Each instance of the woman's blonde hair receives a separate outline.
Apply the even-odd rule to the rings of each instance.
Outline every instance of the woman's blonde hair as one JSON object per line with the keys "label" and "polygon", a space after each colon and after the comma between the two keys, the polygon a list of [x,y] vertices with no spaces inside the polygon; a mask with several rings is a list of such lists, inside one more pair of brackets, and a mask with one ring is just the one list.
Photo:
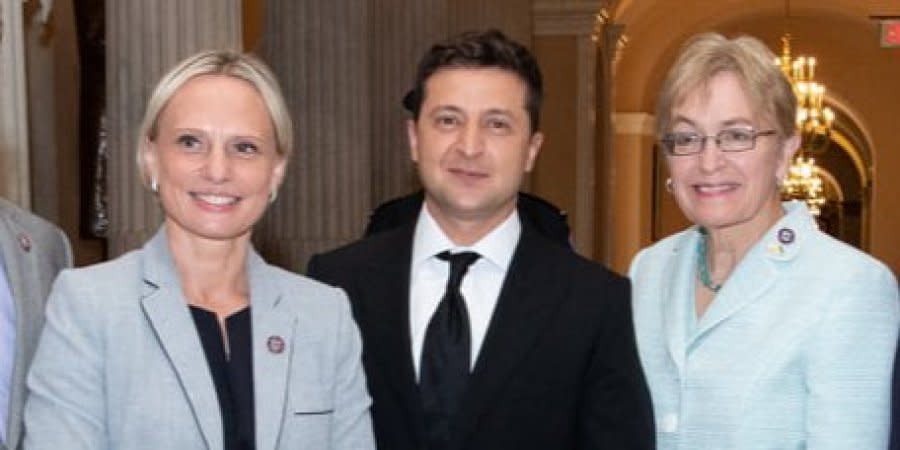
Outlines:
{"label": "woman's blonde hair", "polygon": [[146,142],[156,139],[159,115],[176,92],[191,79],[204,75],[222,75],[236,78],[246,81],[259,92],[269,112],[275,133],[278,154],[288,160],[293,150],[293,126],[290,114],[277,79],[267,65],[251,54],[225,50],[207,50],[193,55],[181,61],[166,73],[160,80],[150,97],[137,135],[136,160],[143,183],[148,186],[150,180],[143,156]]}
{"label": "woman's blonde hair", "polygon": [[775,61],[775,55],[758,39],[744,35],[730,40],[717,33],[706,33],[695,36],[687,41],[668,73],[658,98],[656,109],[657,124],[656,129],[658,139],[670,131],[673,110],[689,95],[700,89],[705,90],[709,81],[717,75],[727,72],[737,77],[758,118],[769,119],[781,138],[785,139],[794,134],[796,121],[797,100],[790,83]]}

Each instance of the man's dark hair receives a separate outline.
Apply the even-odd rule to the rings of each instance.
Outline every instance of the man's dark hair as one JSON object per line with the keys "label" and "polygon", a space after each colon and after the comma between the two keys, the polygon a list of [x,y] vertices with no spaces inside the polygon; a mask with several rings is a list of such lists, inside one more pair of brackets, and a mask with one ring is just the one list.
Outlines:
{"label": "man's dark hair", "polygon": [[418,119],[425,92],[425,84],[429,77],[441,69],[450,67],[465,68],[498,68],[512,72],[525,82],[527,87],[526,106],[532,131],[539,130],[539,119],[543,93],[541,72],[535,59],[528,49],[507,37],[500,31],[493,29],[485,31],[470,31],[462,33],[431,47],[418,64],[414,88],[407,93],[403,99],[403,106],[413,114],[414,119]]}

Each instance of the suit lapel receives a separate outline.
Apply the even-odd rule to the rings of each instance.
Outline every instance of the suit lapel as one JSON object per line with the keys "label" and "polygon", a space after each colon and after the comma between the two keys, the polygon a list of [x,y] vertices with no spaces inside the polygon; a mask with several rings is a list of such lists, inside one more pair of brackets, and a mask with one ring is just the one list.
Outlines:
{"label": "suit lapel", "polygon": [[784,205],[786,215],[773,225],[747,253],[723,286],[710,308],[698,324],[697,339],[717,325],[764,296],[775,284],[780,274],[779,265],[796,257],[802,249],[804,241],[818,228],[815,220],[801,203],[787,201]]}
{"label": "suit lapel", "polygon": [[695,292],[692,284],[696,282],[696,250],[700,233],[694,228],[683,237],[674,250],[666,271],[672,277],[664,283],[664,319],[669,350],[678,368],[682,371],[687,351],[716,327],[763,297],[776,283],[780,275],[779,263],[795,258],[802,249],[804,240],[817,228],[815,221],[801,204],[784,203],[787,214],[769,229],[750,249],[733,271],[703,316],[699,319],[693,336],[686,336],[687,314],[693,313],[693,307],[685,304],[686,301],[693,305],[694,298],[684,299],[677,296]]}
{"label": "suit lapel", "polygon": [[359,306],[366,309],[365,316],[372,331],[371,341],[377,342],[377,346],[372,346],[372,361],[384,375],[385,382],[390,385],[408,415],[408,420],[418,442],[424,442],[424,424],[421,400],[415,375],[411,350],[409,307],[410,274],[412,253],[413,226],[404,226],[383,242],[385,247],[372,253],[377,256],[366,272],[358,274],[357,286],[366,286],[360,294],[368,298]]}
{"label": "suit lapel", "polygon": [[547,264],[545,248],[550,245],[543,242],[523,223],[522,236],[510,265],[492,318],[457,417],[459,428],[453,439],[459,439],[454,447],[465,447],[463,444],[474,430],[481,416],[493,402],[495,397],[513,374],[518,364],[534,346],[536,341],[551,320],[558,305],[558,293],[552,294],[547,289],[558,289],[569,284],[560,282],[566,279],[567,267],[559,264]]}
{"label": "suit lapel", "polygon": [[[6,279],[9,286],[12,304],[17,318],[15,325],[16,329],[13,367],[13,371],[10,375],[9,408],[6,412],[6,442],[13,444],[9,448],[14,448],[18,440],[19,430],[19,399],[15,398],[17,392],[22,392],[25,371],[20,369],[23,363],[22,346],[25,333],[22,327],[27,323],[31,323],[23,316],[30,316],[40,311],[42,303],[22,296],[29,291],[24,285],[24,280],[19,261],[23,258],[21,245],[17,241],[17,237],[21,230],[14,224],[12,219],[0,215],[0,256],[2,256]],[[0,407],[7,408],[6,404]]]}
{"label": "suit lapel", "polygon": [[29,254],[25,253],[19,240],[23,236],[28,236],[13,221],[6,218],[0,218],[0,227],[4,227],[4,231],[0,233],[0,251],[6,271],[7,279],[18,316],[22,313],[22,308],[36,307],[39,312],[42,305],[40,299],[25,298],[25,295],[31,292],[26,285],[26,278],[20,263],[26,260]]}
{"label": "suit lapel", "polygon": [[758,243],[746,254],[717,294],[714,300],[698,322],[694,340],[699,340],[703,335],[747,306],[758,300],[769,290],[776,280],[778,273],[772,260],[765,256]]}
{"label": "suit lapel", "polygon": [[[272,277],[267,277],[268,266],[256,252],[251,252],[248,259],[248,273],[250,274],[252,331],[254,371],[254,401],[256,412],[256,434],[257,448],[261,450],[271,450],[276,448],[285,414],[285,401],[287,396],[288,376],[291,360],[297,350],[292,344],[296,342],[294,335],[296,322],[293,315],[282,312],[282,293],[271,283]],[[285,352],[270,351],[269,338],[274,340],[281,339],[285,346]]]}
{"label": "suit lapel", "polygon": [[667,263],[665,273],[669,275],[662,280],[663,304],[663,315],[664,330],[669,353],[679,372],[683,373],[686,351],[688,314],[694,314],[693,299],[696,265],[696,245],[699,234],[695,229],[684,235],[676,245]]}
{"label": "suit lapel", "polygon": [[763,295],[771,286],[777,276],[777,272],[770,259],[760,255],[759,245],[752,247],[732,273],[702,317],[698,318],[696,329],[688,336],[687,324],[689,320],[688,314],[695,314],[693,293],[694,295],[697,269],[696,253],[700,232],[694,228],[684,236],[674,249],[666,270],[668,278],[663,281],[663,319],[669,353],[679,372],[683,372],[685,360],[690,349],[706,333]]}
{"label": "suit lapel", "polygon": [[0,250],[6,270],[6,274],[17,316],[17,347],[25,344],[18,339],[23,339],[25,335],[22,326],[26,324],[37,324],[43,322],[39,319],[42,313],[45,299],[35,296],[43,289],[32,288],[28,285],[36,283],[38,274],[29,273],[29,268],[33,267],[32,253],[24,251],[21,239],[31,240],[29,234],[15,223],[12,216],[8,220],[0,218],[0,227],[6,228],[5,232],[0,232]]}
{"label": "suit lapel", "polygon": [[144,288],[141,301],[142,307],[177,375],[198,425],[209,449],[219,449],[223,447],[223,432],[217,396],[198,334],[180,287],[180,282],[174,270],[174,263],[169,255],[164,228],[145,245],[143,253],[144,273]]}
{"label": "suit lapel", "polygon": [[29,327],[37,327],[44,323],[42,317],[45,300],[41,295],[44,290],[43,286],[39,285],[42,274],[33,273],[35,253],[26,251],[24,245],[34,246],[30,233],[19,224],[14,210],[3,208],[0,212],[0,229],[0,248],[16,316],[16,322],[14,368],[11,374],[10,403],[7,413],[7,443],[12,444],[9,448],[16,448],[21,436],[22,410],[24,405],[25,381],[29,361],[26,356],[27,340],[29,336],[37,336],[37,331]]}

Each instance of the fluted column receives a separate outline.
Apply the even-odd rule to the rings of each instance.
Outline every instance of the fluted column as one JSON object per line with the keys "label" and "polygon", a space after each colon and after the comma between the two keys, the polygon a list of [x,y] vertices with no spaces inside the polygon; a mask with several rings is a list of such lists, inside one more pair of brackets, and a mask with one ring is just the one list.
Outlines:
{"label": "fluted column", "polygon": [[312,253],[335,247],[358,237],[362,232],[370,205],[371,155],[370,99],[373,93],[368,74],[368,3],[351,0],[315,1],[271,0],[266,3],[266,21],[261,53],[271,65],[281,81],[295,122],[295,152],[277,201],[257,229],[257,244],[270,261],[299,271]]}
{"label": "fluted column", "polygon": [[402,98],[413,85],[416,64],[423,53],[434,43],[447,35],[447,0],[383,0],[378,11],[373,11],[370,47],[373,100],[371,109],[372,139],[372,205],[408,193],[419,184],[410,160],[408,141],[405,130],[405,122],[410,116],[401,105]]}
{"label": "fluted column", "polygon": [[112,257],[139,246],[156,230],[161,219],[161,214],[156,202],[140,184],[135,165],[135,134],[143,113],[147,98],[161,75],[176,62],[197,51],[210,48],[241,48],[241,0],[106,0],[107,64],[107,113],[109,128],[109,205],[110,213],[109,252]]}
{"label": "fluted column", "polygon": [[27,84],[25,73],[25,41],[22,4],[21,0],[0,0],[0,169],[4,175],[0,181],[0,195],[26,208],[30,206],[29,167],[28,113],[26,100]]}

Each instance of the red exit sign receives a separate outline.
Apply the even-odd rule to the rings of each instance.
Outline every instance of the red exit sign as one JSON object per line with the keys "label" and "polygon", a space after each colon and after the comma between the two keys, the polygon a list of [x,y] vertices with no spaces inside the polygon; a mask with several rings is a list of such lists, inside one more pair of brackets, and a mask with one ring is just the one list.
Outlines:
{"label": "red exit sign", "polygon": [[881,47],[900,47],[900,19],[895,20],[881,20]]}

